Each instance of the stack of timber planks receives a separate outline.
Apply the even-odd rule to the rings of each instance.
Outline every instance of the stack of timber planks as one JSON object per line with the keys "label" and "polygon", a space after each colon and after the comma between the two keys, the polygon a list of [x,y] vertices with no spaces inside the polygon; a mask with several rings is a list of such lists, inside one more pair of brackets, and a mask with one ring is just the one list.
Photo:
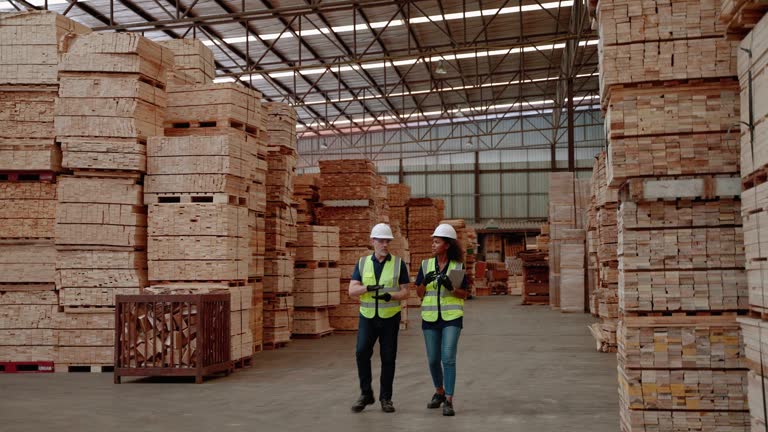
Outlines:
{"label": "stack of timber planks", "polygon": [[212,83],[215,76],[215,63],[212,51],[203,44],[203,42],[197,39],[172,39],[157,42],[162,46],[171,50],[174,55],[174,62],[175,66],[172,81],[175,85],[200,84],[207,84]]}
{"label": "stack of timber planks", "polygon": [[294,266],[297,236],[297,209],[294,205],[293,188],[297,160],[296,143],[296,113],[290,105],[283,103],[272,102],[264,104],[264,113],[266,122],[268,153],[267,158],[268,166],[266,207],[266,255],[264,285],[264,347],[275,348],[285,345],[290,339],[293,321],[295,273]]}
{"label": "stack of timber planks", "polygon": [[[213,84],[207,79],[187,84],[178,81],[178,74],[168,87],[168,109],[165,121],[165,136],[151,137],[148,144],[148,166],[144,198],[149,208],[149,244],[148,251],[150,287],[145,291],[156,294],[195,294],[223,292],[230,294],[230,340],[231,358],[237,362],[247,361],[260,346],[260,335],[254,336],[254,315],[260,315],[260,308],[254,306],[257,289],[252,278],[254,225],[253,216],[256,211],[263,211],[263,194],[260,201],[252,190],[260,185],[262,190],[266,171],[263,161],[264,145],[258,138],[260,117],[260,94],[227,84]],[[174,56],[187,55],[189,64],[194,61],[185,43],[165,44],[174,50]]]}
{"label": "stack of timber planks", "polygon": [[755,27],[768,10],[768,2],[764,0],[723,0],[721,4],[720,18],[722,23],[726,25],[726,34],[733,39],[741,39]]}
{"label": "stack of timber planks", "polygon": [[[58,65],[61,52],[58,41],[72,35],[89,33],[91,29],[51,12],[27,12],[0,16],[0,50],[3,54],[0,67],[0,361],[58,362],[60,353],[67,357],[70,348],[59,349],[61,340],[70,345],[71,328],[76,324],[72,314],[60,310],[59,293],[56,289],[56,255],[55,242],[57,198],[57,176],[61,169],[61,148],[56,144],[54,121],[55,101],[59,92]],[[109,322],[102,322],[97,328],[109,326]],[[108,340],[100,338],[98,344]]]}
{"label": "stack of timber planks", "polygon": [[[768,164],[768,94],[768,15],[764,15],[766,2],[729,2],[742,5],[742,16],[750,15],[757,23],[740,43],[738,62],[738,72],[741,97],[741,165],[742,191],[741,214],[743,218],[749,306],[751,316],[740,318],[749,372],[747,377],[749,404],[752,431],[764,431],[767,423],[766,399],[768,380],[768,269],[766,235],[768,208],[765,204],[768,199],[768,183],[766,179]],[[746,11],[745,7],[762,3],[763,8]],[[740,14],[735,14],[729,25],[729,32],[734,31],[733,24]]]}
{"label": "stack of timber planks", "polygon": [[619,286],[618,369],[622,431],[742,431],[748,429],[747,374],[738,340],[737,315],[745,311],[747,296],[742,225],[739,209],[738,161],[734,151],[735,137],[727,132],[739,117],[738,84],[735,80],[737,43],[721,38],[725,26],[719,22],[720,1],[642,2],[615,0],[598,2],[602,104],[606,110],[606,130],[609,143],[606,171],[608,188],[619,188],[618,233]]}
{"label": "stack of timber planks", "polygon": [[370,230],[376,223],[385,223],[389,222],[386,204],[387,190],[384,178],[377,175],[376,168],[372,161],[363,159],[320,160],[320,198],[322,206],[316,209],[317,222],[321,225],[339,227],[340,251],[338,265],[341,281],[340,305],[330,310],[330,325],[337,332],[353,332],[358,330],[359,300],[348,295],[349,282],[359,258],[371,254]]}
{"label": "stack of timber planks", "polygon": [[312,225],[316,224],[315,210],[319,205],[319,192],[320,180],[318,174],[302,174],[294,177],[294,201],[297,205],[297,223],[300,225]]}
{"label": "stack of timber planks", "polygon": [[[58,202],[56,228],[57,266],[57,287],[60,292],[60,303],[67,310],[86,312],[93,308],[111,312],[117,294],[138,294],[147,284],[147,211],[144,205],[142,179],[147,170],[147,140],[153,136],[162,136],[167,107],[166,90],[169,74],[174,68],[172,52],[136,34],[91,33],[68,39],[59,67],[59,92],[55,112],[56,136],[62,147],[62,166],[73,174],[59,177],[57,194]],[[101,329],[105,336],[101,342],[90,339],[91,346],[69,346],[65,356],[61,347],[58,365],[113,364],[112,337],[106,338],[106,329]]]}
{"label": "stack of timber planks", "polygon": [[595,251],[594,258],[597,269],[597,286],[595,290],[593,301],[596,314],[600,321],[590,326],[590,330],[595,338],[598,351],[605,352],[616,352],[617,346],[616,333],[619,314],[618,301],[618,257],[617,253],[618,241],[618,189],[608,186],[606,175],[606,152],[602,151],[597,157],[593,170],[593,183],[592,188],[595,199],[594,220],[590,221],[595,227],[591,244]]}
{"label": "stack of timber planks", "polygon": [[432,257],[431,247],[432,241],[431,236],[435,229],[444,218],[444,201],[441,199],[425,198],[412,198],[408,200],[408,236],[412,259],[410,265],[412,276],[416,276],[423,260]]}
{"label": "stack of timber planks", "polygon": [[294,295],[295,317],[292,335],[302,337],[320,337],[330,334],[332,330],[329,319],[330,309],[340,304],[341,285],[340,284],[341,274],[337,263],[340,259],[339,236],[339,228],[331,226],[321,226],[299,225],[298,230],[298,240],[296,244]]}
{"label": "stack of timber planks", "polygon": [[[586,286],[584,258],[587,256],[584,251],[586,240],[583,230],[586,225],[585,212],[590,203],[590,179],[576,179],[574,172],[555,172],[550,174],[549,185],[549,276],[550,304],[553,309],[561,309],[561,294],[563,289],[569,291],[566,295],[571,303],[578,298],[584,297]],[[567,241],[570,245],[565,252],[569,252],[569,260],[573,252],[577,252],[579,239],[573,238],[574,233],[565,231],[574,229],[582,230],[582,234],[578,236],[581,240],[581,260],[577,263],[570,262],[565,263],[562,248]],[[572,311],[579,308],[584,309],[584,299],[580,304],[566,304],[567,311]],[[566,273],[568,277],[568,284],[562,284],[563,278],[564,263],[570,267]]]}

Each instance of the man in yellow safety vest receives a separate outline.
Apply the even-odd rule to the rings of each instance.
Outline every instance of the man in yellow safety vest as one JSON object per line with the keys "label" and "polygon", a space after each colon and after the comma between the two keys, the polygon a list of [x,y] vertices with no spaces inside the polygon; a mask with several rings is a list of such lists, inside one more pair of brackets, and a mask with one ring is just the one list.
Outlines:
{"label": "man in yellow safety vest", "polygon": [[391,229],[388,225],[381,223],[373,227],[370,235],[374,253],[360,258],[352,276],[349,288],[349,296],[360,298],[360,311],[356,350],[356,357],[361,395],[351,408],[353,412],[361,412],[366,406],[375,403],[372,385],[371,359],[375,342],[379,340],[381,361],[380,396],[382,411],[390,413],[395,411],[392,401],[392,397],[400,319],[400,301],[408,299],[408,285],[410,281],[406,264],[401,258],[389,254],[389,242],[394,238]]}

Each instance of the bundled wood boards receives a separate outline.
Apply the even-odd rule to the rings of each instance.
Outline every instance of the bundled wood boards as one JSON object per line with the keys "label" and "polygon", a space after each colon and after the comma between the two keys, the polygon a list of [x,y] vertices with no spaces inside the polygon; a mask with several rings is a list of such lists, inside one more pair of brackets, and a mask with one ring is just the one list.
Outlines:
{"label": "bundled wood boards", "polygon": [[240,128],[249,133],[256,133],[260,127],[261,105],[261,95],[256,91],[230,83],[220,83],[216,84],[201,84],[178,86],[172,85],[168,86],[168,106],[165,119],[165,129],[199,129],[229,127]]}
{"label": "bundled wood boards", "polygon": [[734,34],[738,36],[750,31],[761,19],[768,10],[768,4],[763,0],[725,0],[721,1],[720,20],[722,23],[727,25],[727,30],[723,30],[728,34]]}
{"label": "bundled wood boards", "polygon": [[195,39],[174,39],[157,42],[161,45],[173,51],[174,57],[175,71],[181,71],[192,83],[207,84],[212,83],[215,76],[215,63],[212,51],[199,40]]}
{"label": "bundled wood boards", "polygon": [[78,23],[52,11],[33,11],[20,13],[4,14],[0,17],[0,49],[3,53],[0,65],[0,85],[57,84],[58,80],[58,67],[60,51],[60,42],[67,40],[67,36],[90,33],[90,29]]}

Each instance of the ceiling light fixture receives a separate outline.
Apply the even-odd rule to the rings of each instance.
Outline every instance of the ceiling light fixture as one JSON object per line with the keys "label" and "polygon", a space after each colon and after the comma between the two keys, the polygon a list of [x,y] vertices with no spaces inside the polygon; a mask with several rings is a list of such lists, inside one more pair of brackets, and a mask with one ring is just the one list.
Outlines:
{"label": "ceiling light fixture", "polygon": [[438,64],[434,71],[436,73],[434,74],[442,75],[446,75],[447,73],[447,69],[446,71],[445,65],[443,60],[441,60]]}

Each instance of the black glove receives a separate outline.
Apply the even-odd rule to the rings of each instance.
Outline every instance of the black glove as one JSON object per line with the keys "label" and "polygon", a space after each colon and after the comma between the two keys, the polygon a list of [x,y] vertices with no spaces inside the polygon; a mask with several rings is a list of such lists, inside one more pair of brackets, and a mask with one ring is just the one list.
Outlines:
{"label": "black glove", "polygon": [[437,280],[438,286],[439,288],[441,286],[446,288],[446,290],[451,291],[453,290],[453,286],[451,281],[449,277],[445,274],[442,273],[437,276]]}
{"label": "black glove", "polygon": [[428,273],[427,273],[424,278],[424,284],[427,285],[433,282],[437,279],[437,272],[433,271],[432,271]]}
{"label": "black glove", "polygon": [[379,285],[369,285],[367,286],[366,287],[367,291],[370,292],[377,291],[383,287]]}
{"label": "black glove", "polygon": [[386,302],[389,302],[392,298],[391,294],[387,293],[383,293],[385,294],[382,294],[374,296],[374,298],[378,300],[382,300]]}

